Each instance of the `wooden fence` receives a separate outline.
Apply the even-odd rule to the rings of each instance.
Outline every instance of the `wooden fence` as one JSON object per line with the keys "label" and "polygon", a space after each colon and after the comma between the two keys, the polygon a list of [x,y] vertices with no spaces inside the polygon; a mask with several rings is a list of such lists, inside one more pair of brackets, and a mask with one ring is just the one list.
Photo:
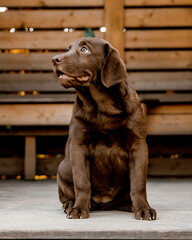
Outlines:
{"label": "wooden fence", "polygon": [[[163,146],[154,153],[154,146],[149,142],[151,158],[149,168],[149,175],[192,175],[192,171],[189,170],[192,163],[190,145],[183,145],[192,133],[192,0],[89,0],[33,0],[29,1],[21,0],[0,0],[0,63],[0,140],[8,139],[14,144],[15,139],[20,136],[25,137],[23,153],[16,157],[8,156],[8,149],[5,144],[2,144],[0,160],[0,175],[21,175],[25,174],[26,178],[33,178],[35,174],[54,174],[60,158],[51,157],[38,160],[36,147],[39,148],[36,143],[38,136],[51,136],[67,135],[67,128],[71,114],[71,110],[75,95],[73,89],[66,90],[61,87],[54,78],[52,72],[51,58],[60,52],[76,39],[85,36],[86,29],[92,29],[95,37],[104,38],[117,48],[125,62],[128,70],[128,79],[137,91],[142,101],[147,106],[148,134],[157,141],[156,135],[165,136],[159,144]],[[168,148],[170,152],[162,153],[169,135],[176,135],[173,139],[183,138],[182,145]],[[159,168],[160,160],[166,168]],[[187,170],[182,168],[187,161]],[[102,32],[105,26],[106,31]]]}

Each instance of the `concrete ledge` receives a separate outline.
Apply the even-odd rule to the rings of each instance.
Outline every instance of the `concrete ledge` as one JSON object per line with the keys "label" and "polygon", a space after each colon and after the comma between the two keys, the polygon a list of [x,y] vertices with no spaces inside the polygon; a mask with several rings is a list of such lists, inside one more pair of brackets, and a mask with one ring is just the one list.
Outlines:
{"label": "concrete ledge", "polygon": [[28,239],[32,238],[55,239],[106,239],[192,239],[192,180],[171,180],[157,179],[148,181],[148,199],[152,207],[157,210],[158,217],[156,221],[139,221],[135,220],[133,214],[125,212],[115,211],[105,211],[91,212],[89,219],[81,220],[68,220],[62,211],[57,194],[57,186],[55,181],[35,181],[31,182],[25,181],[0,181],[0,239],[13,238]]}
{"label": "concrete ledge", "polygon": [[149,231],[148,232],[142,231],[122,231],[116,232],[118,231],[97,231],[99,232],[93,231],[89,232],[79,231],[74,232],[66,231],[41,231],[37,232],[33,231],[22,231],[18,232],[16,231],[12,231],[10,232],[1,232],[0,236],[2,240],[3,239],[191,239],[191,234],[190,232],[180,231],[176,232],[176,231],[167,232]]}

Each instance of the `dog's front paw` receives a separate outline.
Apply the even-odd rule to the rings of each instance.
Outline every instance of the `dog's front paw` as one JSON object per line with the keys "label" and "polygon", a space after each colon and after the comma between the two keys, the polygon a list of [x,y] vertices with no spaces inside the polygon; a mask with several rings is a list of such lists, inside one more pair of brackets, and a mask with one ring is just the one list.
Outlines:
{"label": "dog's front paw", "polygon": [[141,208],[137,210],[134,211],[135,217],[137,220],[156,220],[156,211],[153,209],[149,207],[145,207],[147,208]]}
{"label": "dog's front paw", "polygon": [[89,210],[84,208],[82,209],[73,207],[70,212],[67,213],[67,218],[72,219],[85,219],[89,217]]}

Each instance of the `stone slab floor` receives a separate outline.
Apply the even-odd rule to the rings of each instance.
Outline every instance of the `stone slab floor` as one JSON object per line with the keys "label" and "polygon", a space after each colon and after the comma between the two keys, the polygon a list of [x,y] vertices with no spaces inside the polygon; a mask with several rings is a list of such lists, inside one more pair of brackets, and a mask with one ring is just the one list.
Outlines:
{"label": "stone slab floor", "polygon": [[148,200],[153,208],[157,210],[157,221],[141,221],[135,220],[132,213],[116,211],[105,211],[91,212],[89,219],[84,219],[77,220],[67,219],[65,213],[61,210],[61,205],[58,199],[57,190],[56,180],[31,181],[0,180],[0,238],[19,238],[28,239],[32,238],[65,239],[192,239],[192,179],[149,179],[147,184],[148,196]]}

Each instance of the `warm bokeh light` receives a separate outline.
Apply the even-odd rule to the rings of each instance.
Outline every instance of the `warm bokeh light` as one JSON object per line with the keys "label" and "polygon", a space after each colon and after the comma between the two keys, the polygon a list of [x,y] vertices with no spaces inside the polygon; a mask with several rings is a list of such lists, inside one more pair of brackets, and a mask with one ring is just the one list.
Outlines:
{"label": "warm bokeh light", "polygon": [[2,13],[8,11],[8,8],[6,7],[0,7],[0,13]]}

